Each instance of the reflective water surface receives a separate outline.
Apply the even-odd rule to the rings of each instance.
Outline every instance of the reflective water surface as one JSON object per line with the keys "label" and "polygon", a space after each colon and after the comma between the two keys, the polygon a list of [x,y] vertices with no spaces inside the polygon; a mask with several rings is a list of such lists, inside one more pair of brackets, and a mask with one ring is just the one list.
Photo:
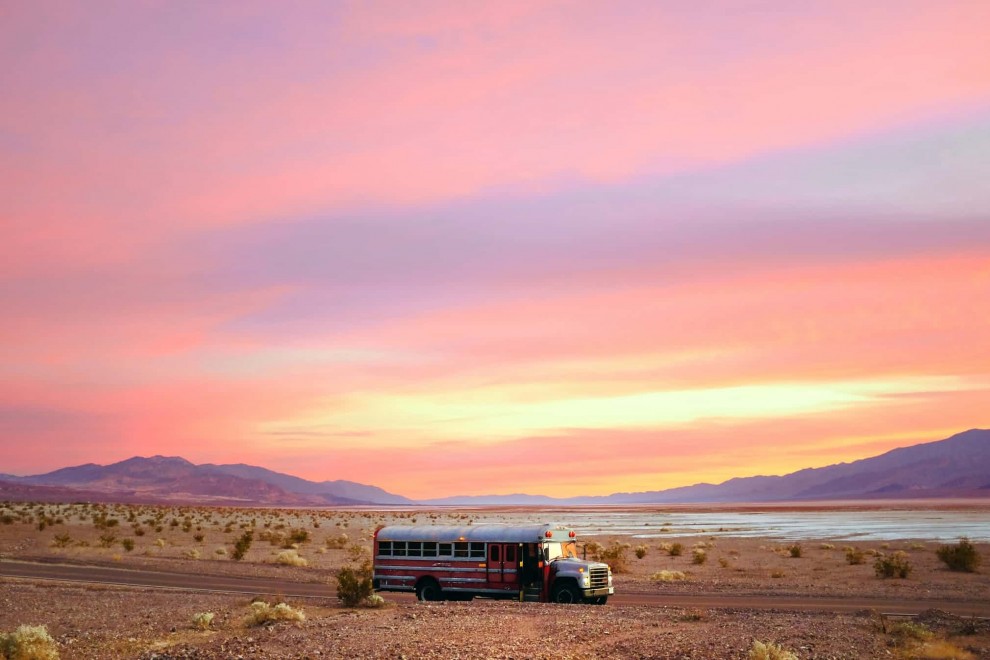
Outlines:
{"label": "reflective water surface", "polygon": [[717,508],[690,507],[596,508],[567,509],[537,508],[510,511],[478,510],[477,523],[491,522],[524,524],[536,521],[557,523],[577,530],[580,535],[627,535],[634,538],[658,538],[678,536],[712,536],[763,537],[785,539],[841,539],[879,541],[903,539],[950,541],[963,537],[976,541],[990,541],[990,501],[956,506],[938,502],[931,506],[904,504],[899,506],[838,504],[833,509],[826,504],[811,506],[721,506]]}

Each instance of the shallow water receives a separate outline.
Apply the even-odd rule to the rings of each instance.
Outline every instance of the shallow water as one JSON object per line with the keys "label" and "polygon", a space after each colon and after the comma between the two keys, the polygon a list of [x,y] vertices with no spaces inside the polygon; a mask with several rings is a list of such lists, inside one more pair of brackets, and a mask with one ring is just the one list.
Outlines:
{"label": "shallow water", "polygon": [[964,536],[974,541],[990,542],[990,511],[982,507],[977,509],[947,510],[916,509],[878,510],[845,509],[831,510],[719,510],[713,511],[597,510],[537,509],[479,516],[475,523],[494,522],[514,524],[530,524],[536,520],[554,523],[573,528],[581,535],[627,535],[633,538],[657,538],[687,536],[763,537],[787,540],[802,539],[878,541],[909,539],[936,541],[954,541]]}

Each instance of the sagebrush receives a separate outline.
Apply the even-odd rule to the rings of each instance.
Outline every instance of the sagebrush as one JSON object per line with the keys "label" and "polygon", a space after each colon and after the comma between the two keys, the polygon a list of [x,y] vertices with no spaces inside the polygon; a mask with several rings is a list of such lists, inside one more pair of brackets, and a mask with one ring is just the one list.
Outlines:
{"label": "sagebrush", "polygon": [[281,602],[273,606],[266,602],[261,601],[251,603],[252,611],[248,618],[248,625],[262,625],[270,622],[283,621],[291,621],[304,622],[306,617],[304,611],[300,609],[295,609],[283,602]]}
{"label": "sagebrush", "polygon": [[938,558],[942,560],[950,570],[964,572],[975,572],[982,562],[982,558],[972,543],[967,538],[963,538],[955,545],[941,545],[936,551]]}
{"label": "sagebrush", "polygon": [[798,660],[798,656],[792,652],[787,650],[772,642],[763,642],[758,640],[754,640],[749,652],[748,656],[750,660]]}
{"label": "sagebrush", "polygon": [[11,660],[56,660],[60,657],[56,642],[49,634],[45,626],[37,626],[21,625],[11,633],[0,633],[0,657]]}

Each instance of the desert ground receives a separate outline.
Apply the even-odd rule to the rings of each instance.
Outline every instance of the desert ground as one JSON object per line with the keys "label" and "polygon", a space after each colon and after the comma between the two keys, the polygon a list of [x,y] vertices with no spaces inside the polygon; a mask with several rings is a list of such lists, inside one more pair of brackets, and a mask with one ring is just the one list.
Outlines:
{"label": "desert ground", "polygon": [[[289,599],[276,592],[256,599],[274,605],[287,600],[289,619],[261,621],[251,597],[234,594],[0,578],[0,633],[12,634],[19,626],[44,626],[61,658],[760,658],[990,658],[990,620],[954,615],[935,607],[912,617],[891,617],[870,608],[844,613],[722,606],[689,608],[663,604],[662,596],[684,594],[840,597],[855,602],[873,598],[930,600],[950,605],[990,601],[990,547],[974,544],[984,563],[976,572],[951,572],[935,553],[940,543],[911,539],[857,543],[821,538],[786,541],[713,535],[667,536],[645,539],[622,536],[582,536],[582,552],[606,557],[615,570],[616,593],[658,594],[652,604],[564,605],[488,601],[423,603],[385,593],[384,606],[344,608],[335,597],[335,572],[367,557],[375,527],[385,524],[476,524],[519,520],[544,521],[539,511],[457,510],[315,510],[147,505],[0,503],[0,560],[56,562],[210,575],[262,576],[290,584],[299,582],[327,584],[327,598]],[[878,578],[876,560],[897,558],[897,566],[909,566],[907,577]],[[237,541],[249,533],[253,540],[238,561]]]}

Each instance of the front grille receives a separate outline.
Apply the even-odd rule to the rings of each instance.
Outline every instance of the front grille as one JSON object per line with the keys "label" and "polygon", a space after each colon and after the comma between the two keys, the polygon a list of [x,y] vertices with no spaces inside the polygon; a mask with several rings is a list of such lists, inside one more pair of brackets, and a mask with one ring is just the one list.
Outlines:
{"label": "front grille", "polygon": [[590,587],[593,589],[608,587],[608,567],[594,567],[590,569]]}

